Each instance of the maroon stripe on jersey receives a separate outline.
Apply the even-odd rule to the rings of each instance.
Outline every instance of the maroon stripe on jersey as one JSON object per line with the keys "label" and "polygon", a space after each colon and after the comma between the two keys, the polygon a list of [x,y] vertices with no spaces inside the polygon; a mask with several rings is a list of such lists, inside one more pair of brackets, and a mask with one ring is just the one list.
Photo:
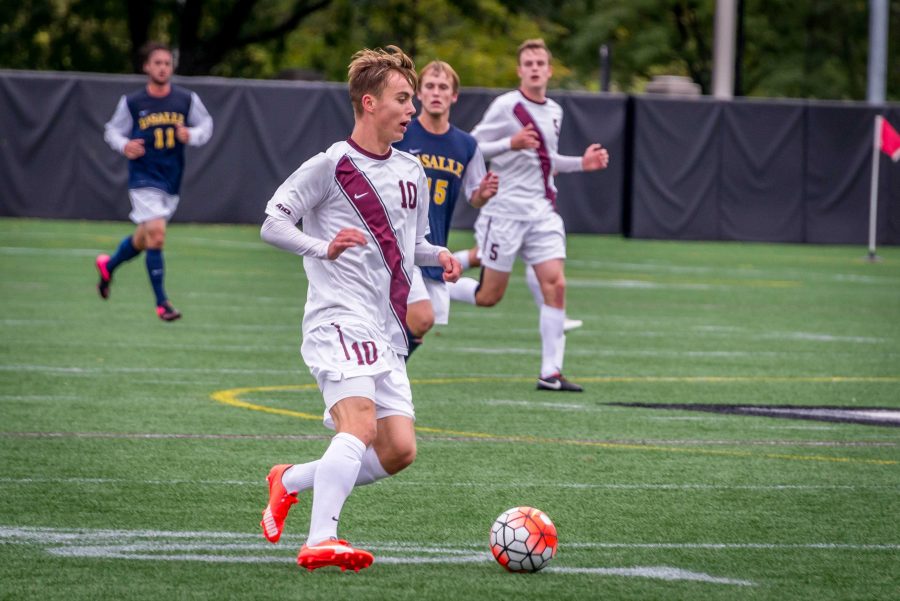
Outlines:
{"label": "maroon stripe on jersey", "polygon": [[550,179],[552,167],[550,158],[544,138],[538,125],[534,119],[522,103],[518,102],[514,107],[513,112],[517,119],[525,126],[532,124],[535,132],[537,133],[540,144],[538,148],[536,149],[540,163],[545,190],[545,196],[555,207],[556,203],[556,193],[552,188],[550,184]]}
{"label": "maroon stripe on jersey", "polygon": [[392,227],[386,210],[375,188],[349,157],[345,155],[338,162],[335,173],[336,180],[362,220],[369,232],[378,244],[385,264],[390,274],[390,288],[389,297],[390,303],[402,329],[406,326],[407,302],[410,289],[410,281],[403,268],[403,259],[399,244]]}

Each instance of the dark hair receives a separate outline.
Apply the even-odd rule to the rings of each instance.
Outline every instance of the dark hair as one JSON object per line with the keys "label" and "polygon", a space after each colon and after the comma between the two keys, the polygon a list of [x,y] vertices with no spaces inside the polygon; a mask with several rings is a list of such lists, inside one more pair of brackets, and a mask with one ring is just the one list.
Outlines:
{"label": "dark hair", "polygon": [[163,43],[155,41],[148,41],[139,49],[139,57],[141,61],[141,64],[146,64],[149,60],[153,52],[161,50],[167,52],[171,55],[172,51],[170,47]]}

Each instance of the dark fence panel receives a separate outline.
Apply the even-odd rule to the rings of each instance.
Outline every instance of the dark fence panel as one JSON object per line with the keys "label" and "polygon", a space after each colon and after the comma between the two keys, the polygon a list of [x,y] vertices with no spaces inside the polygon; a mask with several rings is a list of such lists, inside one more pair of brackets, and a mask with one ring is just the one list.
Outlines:
{"label": "dark fence panel", "polygon": [[[598,141],[611,151],[610,168],[601,172],[558,175],[559,210],[570,232],[623,234],[644,238],[732,240],[863,244],[867,241],[873,117],[879,111],[900,128],[900,106],[872,107],[864,104],[790,101],[679,99],[644,96],[631,97],[554,91],[550,95],[564,107],[560,152],[579,156],[587,145]],[[101,133],[120,96],[145,84],[145,77],[0,70],[0,216],[126,220],[129,210],[126,160],[106,146]],[[353,118],[345,84],[235,80],[212,78],[177,78],[177,82],[199,93],[215,119],[215,134],[207,146],[189,149],[177,221],[259,223],[265,204],[278,185],[305,160],[351,133]],[[900,244],[900,165],[879,154],[880,168],[877,243]],[[470,131],[499,90],[464,88],[453,111],[453,123]],[[458,204],[453,227],[471,227],[477,212],[463,202]]]}
{"label": "dark fence panel", "polygon": [[[631,236],[645,238],[865,244],[868,237],[869,202],[874,116],[880,110],[894,123],[900,125],[896,107],[873,107],[858,103],[739,100],[724,102],[704,98],[692,100],[636,96],[634,103],[633,193],[631,199]],[[900,244],[900,167],[881,154],[877,240],[879,244]]]}
{"label": "dark fence panel", "polygon": [[722,124],[719,208],[719,234],[722,239],[773,242],[799,242],[804,240],[804,193],[803,189],[804,161],[804,110],[801,104],[779,104],[752,102],[731,102],[723,105]]}
{"label": "dark fence panel", "polygon": [[634,130],[634,174],[631,219],[633,236],[641,238],[686,239],[719,239],[718,223],[719,169],[721,164],[720,117],[722,110],[721,104],[704,100],[677,100],[642,98],[635,101]]}

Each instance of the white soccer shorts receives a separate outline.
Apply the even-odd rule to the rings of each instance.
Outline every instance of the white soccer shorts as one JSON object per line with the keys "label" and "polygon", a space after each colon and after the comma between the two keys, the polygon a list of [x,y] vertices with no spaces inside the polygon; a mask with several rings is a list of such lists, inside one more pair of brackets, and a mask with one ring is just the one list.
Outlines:
{"label": "white soccer shorts", "polygon": [[475,224],[475,236],[480,252],[482,265],[495,270],[508,273],[512,271],[516,256],[520,256],[527,265],[534,265],[553,259],[566,259],[566,236],[563,222],[558,213],[554,212],[537,221],[523,221],[480,214]]}
{"label": "white soccer shorts", "polygon": [[444,325],[448,324],[449,318],[450,302],[449,291],[445,282],[432,279],[423,276],[419,267],[415,266],[408,300],[409,304],[426,300],[431,302],[435,320],[435,324]]}
{"label": "white soccer shorts", "polygon": [[177,208],[180,199],[179,195],[172,195],[155,188],[137,188],[128,190],[132,208],[129,218],[137,225],[155,219],[164,219],[168,221],[172,216]]}
{"label": "white soccer shorts", "polygon": [[362,396],[373,400],[376,407],[376,419],[396,415],[400,415],[415,419],[411,390],[404,359],[395,352],[383,337],[378,335],[377,330],[367,324],[350,322],[319,324],[303,334],[301,354],[317,382],[325,400],[324,426],[334,429],[329,409],[339,401],[350,396]]}

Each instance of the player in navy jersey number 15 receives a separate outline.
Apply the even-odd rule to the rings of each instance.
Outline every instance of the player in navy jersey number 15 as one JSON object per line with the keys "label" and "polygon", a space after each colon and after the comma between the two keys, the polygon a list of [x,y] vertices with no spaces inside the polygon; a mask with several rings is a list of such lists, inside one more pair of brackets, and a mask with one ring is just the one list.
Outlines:
{"label": "player in navy jersey number 15", "polygon": [[147,272],[155,295],[157,316],[164,321],[174,321],[182,316],[172,305],[165,292],[163,248],[167,223],[177,208],[184,165],[184,145],[201,146],[212,137],[213,121],[197,94],[170,83],[173,72],[173,54],[167,46],[152,41],[142,48],[143,68],[148,77],[147,86],[131,94],[121,96],[111,120],[106,124],[104,138],[113,149],[129,159],[129,195],[132,207],[129,217],[137,225],[134,233],[124,238],[112,256],[104,254],[97,257],[96,264],[100,277],[97,290],[103,300],[109,297],[113,271],[145,250]]}
{"label": "player in navy jersey number 15", "polygon": [[[402,141],[395,143],[395,147],[415,155],[421,162],[428,177],[430,193],[428,240],[435,245],[446,246],[453,212],[461,190],[470,204],[477,209],[483,206],[497,193],[498,181],[496,174],[486,171],[485,162],[476,140],[469,134],[452,125],[449,120],[451,106],[458,100],[459,76],[447,62],[433,61],[420,70],[417,97],[421,104],[421,113],[410,125]],[[449,293],[439,268],[424,267],[415,269],[409,298],[407,320],[411,354],[434,324],[447,324],[449,315]]]}

